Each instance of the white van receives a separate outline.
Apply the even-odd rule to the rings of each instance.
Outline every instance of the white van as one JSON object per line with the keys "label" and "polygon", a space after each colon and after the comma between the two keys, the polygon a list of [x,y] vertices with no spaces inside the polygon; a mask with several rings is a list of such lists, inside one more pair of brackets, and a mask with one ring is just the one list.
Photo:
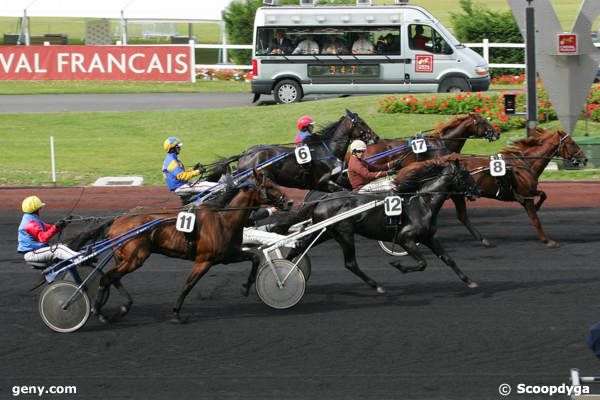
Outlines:
{"label": "white van", "polygon": [[482,57],[459,42],[436,18],[423,8],[411,5],[387,6],[298,6],[262,7],[257,10],[254,27],[252,91],[256,101],[261,94],[272,94],[278,103],[290,103],[298,101],[306,94],[325,93],[346,94],[369,93],[484,91],[490,86],[489,66]]}

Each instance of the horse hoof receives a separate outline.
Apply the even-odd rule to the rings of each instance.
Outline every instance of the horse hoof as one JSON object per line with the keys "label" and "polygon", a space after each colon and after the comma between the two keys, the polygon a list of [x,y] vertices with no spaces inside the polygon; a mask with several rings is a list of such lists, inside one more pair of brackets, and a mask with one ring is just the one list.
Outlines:
{"label": "horse hoof", "polygon": [[103,324],[108,324],[109,321],[107,317],[102,314],[98,314],[97,316],[99,321]]}
{"label": "horse hoof", "polygon": [[187,323],[188,319],[186,318],[182,318],[178,315],[176,315],[171,318],[170,323],[179,325]]}
{"label": "horse hoof", "polygon": [[484,247],[489,248],[494,247],[494,245],[486,239],[482,239],[482,241],[481,242]]}
{"label": "horse hoof", "polygon": [[384,294],[386,292],[384,288],[380,286],[379,286],[376,288],[376,292],[379,294]]}
{"label": "horse hoof", "polygon": [[242,286],[241,293],[244,297],[248,297],[249,295],[250,287],[244,284]]}
{"label": "horse hoof", "polygon": [[120,315],[121,317],[126,315],[127,314],[129,310],[129,306],[125,305],[121,305],[120,308]]}
{"label": "horse hoof", "polygon": [[406,273],[407,272],[399,261],[392,261],[394,262],[390,262],[389,264],[394,267],[401,271],[402,273]]}
{"label": "horse hoof", "polygon": [[475,282],[471,282],[466,286],[471,289],[475,289],[479,287],[479,285]]}
{"label": "horse hoof", "polygon": [[553,240],[549,240],[546,244],[548,248],[555,248],[559,247],[559,244]]}

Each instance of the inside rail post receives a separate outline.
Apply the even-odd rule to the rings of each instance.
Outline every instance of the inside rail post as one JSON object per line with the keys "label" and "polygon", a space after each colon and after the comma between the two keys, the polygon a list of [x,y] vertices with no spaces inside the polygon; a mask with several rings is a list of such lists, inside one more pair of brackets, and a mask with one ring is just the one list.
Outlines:
{"label": "inside rail post", "polygon": [[54,138],[52,135],[50,138],[50,145],[51,161],[52,179],[52,183],[56,186],[56,172],[55,159],[54,142]]}
{"label": "inside rail post", "polygon": [[534,11],[533,0],[527,0],[526,15],[526,70],[527,92],[526,106],[527,110],[527,115],[526,136],[529,136],[537,127],[537,101],[536,78],[535,39],[535,15]]}

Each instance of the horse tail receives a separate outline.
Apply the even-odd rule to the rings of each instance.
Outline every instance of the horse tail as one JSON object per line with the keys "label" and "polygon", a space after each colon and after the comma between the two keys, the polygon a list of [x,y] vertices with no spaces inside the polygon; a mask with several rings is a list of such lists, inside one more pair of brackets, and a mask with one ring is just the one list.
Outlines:
{"label": "horse tail", "polygon": [[100,225],[94,228],[85,231],[67,240],[67,246],[73,249],[78,250],[85,246],[104,239],[108,238],[108,232],[115,219],[114,217],[104,222]]}
{"label": "horse tail", "polygon": [[227,173],[230,164],[239,161],[239,160],[243,154],[239,154],[227,158],[223,157],[216,160],[211,166],[209,175],[206,176],[206,180],[213,182],[218,182],[221,177]]}

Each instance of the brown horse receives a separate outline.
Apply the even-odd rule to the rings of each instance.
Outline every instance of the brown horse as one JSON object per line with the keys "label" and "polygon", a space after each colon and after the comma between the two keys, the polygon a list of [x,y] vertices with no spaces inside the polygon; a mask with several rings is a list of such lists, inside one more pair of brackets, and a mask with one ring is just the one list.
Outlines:
{"label": "brown horse", "polygon": [[[551,131],[538,129],[532,137],[520,139],[501,151],[502,156],[506,164],[507,174],[503,177],[493,177],[490,173],[490,159],[486,157],[461,156],[461,164],[471,171],[475,179],[483,191],[482,196],[502,201],[517,201],[524,207],[542,242],[551,247],[557,247],[557,242],[549,239],[543,230],[537,212],[547,197],[545,192],[538,190],[538,179],[552,158],[559,156],[577,166],[585,166],[587,159],[582,150],[566,132],[562,130]],[[485,245],[490,245],[472,224],[467,216],[465,200],[463,196],[452,196],[459,220],[464,224],[474,237]],[[539,200],[534,205],[534,199],[539,196]]]}
{"label": "brown horse", "polygon": [[[115,219],[109,230],[109,238],[113,238],[138,227],[150,221],[162,218],[167,220],[153,228],[128,240],[124,245],[114,250],[116,265],[103,276],[97,294],[101,296],[112,283],[126,298],[127,302],[120,307],[121,316],[127,313],[132,304],[132,299],[119,282],[122,277],[142,266],[145,260],[154,252],[170,257],[193,260],[194,266],[187,279],[173,309],[172,322],[181,322],[179,313],[185,298],[194,286],[208,271],[214,264],[226,264],[251,260],[253,272],[258,268],[260,260],[258,255],[241,249],[244,224],[248,221],[249,214],[261,204],[271,204],[283,207],[287,200],[285,194],[274,186],[270,180],[254,171],[254,183],[247,181],[232,189],[225,195],[231,200],[223,207],[224,199],[218,204],[209,202],[200,206],[196,212],[196,226],[189,238],[175,227],[177,214],[143,214],[125,215]],[[100,301],[96,301],[93,310],[101,320],[107,320],[102,313]]]}
{"label": "brown horse", "polygon": [[[390,161],[396,161],[396,167],[403,167],[418,160],[422,161],[451,153],[460,153],[467,138],[485,138],[492,142],[499,138],[499,132],[490,124],[488,120],[476,113],[459,115],[447,122],[438,124],[433,132],[427,134],[426,138],[428,149],[426,153],[420,153],[418,159],[406,139],[380,139],[376,144],[368,145],[365,159],[369,160],[369,157],[378,155],[390,150],[406,146],[405,148],[376,159],[370,162],[377,164],[383,164]],[[347,162],[350,155],[347,154],[346,161]]]}

